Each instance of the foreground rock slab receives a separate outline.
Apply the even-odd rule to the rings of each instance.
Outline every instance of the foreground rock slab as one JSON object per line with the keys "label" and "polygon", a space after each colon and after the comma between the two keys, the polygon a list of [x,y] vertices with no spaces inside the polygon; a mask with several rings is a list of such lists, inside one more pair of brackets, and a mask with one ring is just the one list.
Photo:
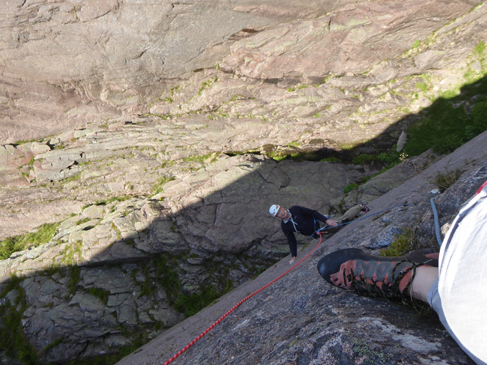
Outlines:
{"label": "foreground rock slab", "polygon": [[[458,169],[464,173],[457,182],[436,199],[441,225],[451,221],[460,207],[487,178],[486,152],[483,147],[487,141],[487,131],[479,136],[419,174],[370,203],[371,213],[385,210],[377,216],[354,222],[325,241],[312,257],[270,287],[245,302],[210,332],[172,363],[177,364],[212,364],[216,361],[228,364],[283,364],[287,363],[312,364],[326,363],[332,364],[355,363],[359,361],[389,361],[394,363],[406,360],[412,363],[451,361],[468,364],[473,364],[444,329],[434,312],[421,313],[412,308],[377,299],[363,298],[327,285],[317,273],[316,264],[321,256],[340,248],[355,247],[365,248],[361,244],[376,237],[390,225],[419,229],[422,233],[424,247],[436,247],[432,209],[428,200],[435,195],[431,182],[437,174]],[[219,302],[175,326],[159,337],[117,363],[121,365],[137,363],[147,365],[163,363],[189,343],[237,303],[290,268],[287,260],[283,260],[257,278],[221,298]],[[299,254],[299,259],[315,247],[316,241]],[[399,203],[409,203],[404,208],[387,209]]]}

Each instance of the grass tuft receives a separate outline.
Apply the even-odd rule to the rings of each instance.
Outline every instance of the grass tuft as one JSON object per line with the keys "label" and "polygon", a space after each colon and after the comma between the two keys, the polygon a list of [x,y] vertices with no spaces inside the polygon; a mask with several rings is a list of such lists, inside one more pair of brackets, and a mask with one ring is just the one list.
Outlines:
{"label": "grass tuft", "polygon": [[15,252],[21,251],[28,248],[28,247],[37,246],[41,244],[48,243],[54,236],[60,223],[54,223],[52,224],[44,224],[38,228],[36,232],[32,232],[22,235],[15,236],[7,238],[0,242],[0,260],[4,260],[8,258]]}
{"label": "grass tuft", "polygon": [[163,186],[167,183],[176,179],[174,178],[176,177],[172,176],[170,177],[163,177],[153,186],[154,195],[158,194],[163,191]]}
{"label": "grass tuft", "polygon": [[354,190],[358,189],[359,185],[355,183],[353,183],[348,185],[343,189],[344,194],[345,193],[346,194]]}
{"label": "grass tuft", "polygon": [[442,193],[456,182],[461,175],[463,173],[459,170],[456,170],[451,172],[447,171],[444,173],[438,173],[434,178],[434,182],[438,187],[438,188],[441,194]]}
{"label": "grass tuft", "polygon": [[411,227],[407,227],[402,235],[395,235],[394,239],[390,246],[380,251],[380,255],[385,257],[406,255],[407,254],[416,248],[415,233]]}

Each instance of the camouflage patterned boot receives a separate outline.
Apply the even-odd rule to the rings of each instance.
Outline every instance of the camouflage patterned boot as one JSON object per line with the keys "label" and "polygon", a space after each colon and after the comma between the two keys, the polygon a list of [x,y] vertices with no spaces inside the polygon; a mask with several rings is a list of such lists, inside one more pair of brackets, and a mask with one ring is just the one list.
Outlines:
{"label": "camouflage patterned boot", "polygon": [[438,267],[438,254],[432,249],[416,250],[404,256],[392,257],[385,257],[370,255],[359,249],[351,248],[337,251],[324,256],[318,263],[317,267],[320,274],[328,283],[343,289],[354,290],[361,295],[382,297],[399,300],[407,299],[407,290],[415,276],[416,268],[423,265],[427,266]]}

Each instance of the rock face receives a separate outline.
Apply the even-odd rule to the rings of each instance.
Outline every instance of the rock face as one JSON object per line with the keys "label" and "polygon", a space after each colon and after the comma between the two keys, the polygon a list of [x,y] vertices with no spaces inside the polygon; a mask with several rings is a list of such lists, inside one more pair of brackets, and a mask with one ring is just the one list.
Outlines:
{"label": "rock face", "polygon": [[12,0],[1,5],[0,14],[4,24],[1,29],[0,66],[0,104],[2,108],[2,127],[0,143],[10,143],[21,139],[26,140],[65,131],[93,120],[101,121],[120,114],[147,111],[147,106],[158,97],[171,79],[176,79],[196,69],[212,67],[227,54],[230,46],[236,39],[253,34],[255,30],[297,17],[315,17],[349,2],[348,0],[324,2],[314,0],[298,6],[290,1],[269,0],[263,3],[250,0],[235,2],[198,0],[182,3],[151,1],[126,1],[112,0],[101,2],[95,0],[57,1],[34,1]]}
{"label": "rock face", "polygon": [[[277,163],[272,160],[243,155],[236,157],[224,158],[182,179],[167,183],[163,192],[154,195],[151,199],[134,197],[124,201],[103,202],[84,208],[81,213],[61,223],[51,243],[14,254],[11,258],[1,261],[2,281],[15,273],[24,275],[42,268],[48,269],[53,263],[66,264],[67,253],[73,245],[80,245],[72,259],[78,264],[110,263],[126,258],[136,259],[163,252],[178,254],[190,249],[214,254],[231,253],[237,254],[253,248],[256,242],[261,245],[262,255],[279,241],[280,228],[267,213],[269,202],[276,201],[289,206],[294,201],[302,201],[311,207],[323,211],[335,196],[342,194],[343,188],[361,176],[354,168],[327,162]],[[310,199],[310,189],[321,191],[320,198]],[[252,212],[252,216],[244,218],[241,212]]]}
{"label": "rock face", "polygon": [[[135,363],[156,363],[178,349],[229,301],[218,302],[204,312],[207,317],[192,316],[180,326],[173,326],[225,292],[232,298],[274,274],[274,270],[250,280],[277,262],[289,253],[277,221],[266,213],[270,204],[304,205],[334,217],[359,202],[368,203],[376,211],[407,202],[409,206],[383,213],[378,220],[356,222],[328,238],[320,253],[345,246],[377,248],[388,244],[409,226],[414,226],[422,246],[434,245],[432,219],[426,198],[436,186],[424,183],[439,171],[462,171],[462,180],[439,197],[442,224],[447,223],[484,174],[485,133],[447,158],[428,151],[372,178],[384,165],[361,166],[337,161],[336,157],[388,151],[408,126],[421,119],[436,99],[466,93],[465,110],[471,111],[482,91],[466,85],[485,77],[486,6],[475,1],[439,1],[320,2],[263,1],[162,3],[158,1],[89,1],[8,1],[0,7],[3,20],[0,55],[0,239],[6,248],[10,237],[41,232],[44,224],[54,225],[56,234],[45,242],[28,241],[22,249],[13,247],[0,263],[0,326],[2,330],[0,362],[13,363],[22,356],[32,356],[42,363],[65,362],[99,356],[112,363],[111,355],[129,352],[160,334],[168,346],[149,344]],[[248,319],[223,325],[218,348],[208,346],[198,361],[193,353],[179,362],[221,362],[226,363],[314,363],[349,361],[367,356],[370,362],[406,358],[434,361],[464,356],[445,333],[435,334],[408,312],[398,314],[395,306],[323,288],[323,283],[314,279],[316,258],[278,284],[275,291],[241,307]],[[403,347],[382,353],[376,348],[391,340]],[[370,326],[375,330],[377,341],[363,339]],[[367,316],[352,312],[358,306],[368,307]],[[21,343],[13,346],[5,337],[18,338]],[[344,189],[355,184],[361,187],[345,194]],[[256,313],[262,322],[252,322],[250,313]],[[278,163],[281,154],[294,157]],[[177,332],[189,326],[192,332]]]}
{"label": "rock face", "polygon": [[[316,266],[322,255],[342,248],[353,247],[362,248],[392,227],[403,229],[412,228],[416,231],[416,247],[438,247],[435,238],[435,227],[430,198],[436,196],[431,182],[438,174],[452,172],[457,169],[464,171],[456,183],[435,199],[440,225],[451,222],[460,208],[487,179],[486,151],[483,147],[487,141],[487,131],[483,134],[437,162],[427,169],[369,204],[370,212],[363,220],[355,221],[324,241],[309,259],[271,286],[246,301],[172,363],[177,364],[211,364],[217,362],[228,364],[299,364],[414,363],[452,363],[473,364],[474,362],[463,353],[443,327],[434,312],[373,298],[366,298],[328,285],[319,275]],[[250,283],[245,284],[221,298],[219,302],[175,326],[137,352],[126,357],[116,364],[157,364],[164,363],[209,327],[237,303],[273,280],[289,268],[288,260],[283,260]],[[318,240],[298,255],[300,259],[317,244]],[[368,186],[375,184],[372,178]]]}
{"label": "rock face", "polygon": [[[109,1],[102,6],[95,1],[57,1],[48,3],[16,0],[2,5],[2,18],[7,20],[2,30],[0,89],[2,117],[1,144],[42,137],[94,122],[102,125],[107,118],[138,113],[170,114],[185,116],[194,112],[213,111],[217,116],[254,117],[290,124],[293,132],[282,140],[274,138],[275,144],[287,144],[308,130],[318,134],[305,140],[323,138],[323,131],[334,131],[324,139],[340,144],[344,133],[356,123],[367,125],[367,131],[355,136],[354,141],[370,140],[401,117],[429,105],[428,98],[438,97],[470,69],[478,71],[480,60],[466,58],[478,42],[485,39],[482,17],[486,9],[482,6],[472,9],[479,1],[451,1],[445,7],[433,0],[425,2],[401,1],[351,3],[347,0],[332,2],[310,1],[306,5],[272,0],[264,2],[240,1],[238,5],[231,2],[197,1],[181,4],[155,2]],[[435,83],[437,88],[411,102],[407,96],[419,91],[414,86],[423,79],[410,77],[431,73],[426,86]],[[390,94],[392,87],[399,88],[398,93]]]}
{"label": "rock face", "polygon": [[[278,224],[267,213],[269,201],[278,201],[285,205],[297,200],[317,209],[331,209],[330,201],[343,194],[343,188],[363,175],[355,166],[326,162],[278,162],[261,156],[244,155],[232,157],[222,156],[214,161],[196,163],[206,166],[167,183],[162,192],[153,191],[150,198],[132,195],[80,206],[83,199],[92,199],[97,189],[105,189],[95,182],[90,189],[86,184],[92,177],[101,177],[106,187],[125,188],[117,170],[104,166],[108,160],[97,163],[97,153],[85,153],[75,147],[63,150],[54,149],[35,157],[32,169],[37,176],[50,176],[54,182],[30,190],[39,201],[22,200],[27,197],[19,190],[17,197],[10,196],[11,201],[23,204],[25,212],[50,221],[54,212],[71,209],[80,212],[61,222],[54,237],[45,244],[14,253],[0,263],[0,274],[6,297],[14,296],[15,290],[22,293],[10,301],[2,298],[5,311],[20,311],[25,335],[42,362],[56,362],[113,353],[122,347],[130,345],[138,328],[144,328],[144,342],[185,318],[176,308],[176,300],[181,294],[194,296],[210,286],[220,293],[243,283],[287,253],[286,245],[282,241]],[[137,169],[145,168],[145,173],[135,178],[143,184],[157,180],[160,167],[157,158],[143,155],[144,164],[136,163]],[[116,166],[126,160],[119,153],[128,147],[118,138],[118,149],[104,150],[107,146],[99,139],[95,146],[103,146],[101,156],[111,155]],[[66,183],[59,175],[69,165],[87,176]],[[19,219],[5,209],[5,227]],[[83,165],[73,163],[84,156],[92,156],[94,163]],[[52,203],[56,210],[45,211],[44,199],[56,199]],[[11,274],[22,277],[13,287],[9,281]],[[310,189],[321,192],[319,198],[311,198]],[[44,165],[36,162],[41,159],[50,161]],[[122,334],[121,328],[134,335]]]}

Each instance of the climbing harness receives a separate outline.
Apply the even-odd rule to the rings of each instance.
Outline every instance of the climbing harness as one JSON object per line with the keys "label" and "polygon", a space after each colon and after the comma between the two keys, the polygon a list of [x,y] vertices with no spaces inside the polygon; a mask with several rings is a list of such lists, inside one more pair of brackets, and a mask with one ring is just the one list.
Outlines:
{"label": "climbing harness", "polygon": [[[314,218],[312,219],[314,219],[313,228],[315,229],[315,233],[314,231],[313,234],[310,235],[310,237],[315,238],[317,238],[317,231],[320,231],[318,230],[320,229],[316,230],[316,226],[317,227],[319,228],[320,224],[318,219]],[[325,217],[327,218],[326,215]]]}
{"label": "climbing harness", "polygon": [[253,293],[244,298],[228,311],[209,327],[197,337],[177,353],[168,360],[161,365],[168,365],[176,359],[203,337],[224,319],[242,304],[246,301],[265,289],[271,285],[279,280],[303,262],[317,250],[320,245],[322,241],[322,234],[327,230],[332,228],[336,228],[342,226],[379,214],[385,211],[390,210],[397,207],[410,205],[408,203],[404,203],[391,207],[385,209],[378,212],[367,215],[349,222],[343,223],[339,225],[333,227],[329,226],[325,226],[315,232],[319,235],[320,239],[316,247],[297,263],[289,269],[279,276],[264,286]]}
{"label": "climbing harness", "polygon": [[296,233],[297,231],[298,233],[298,230],[296,226],[297,224],[293,219],[291,214],[288,209],[287,211],[286,209],[286,212],[290,215],[290,219],[289,217],[288,221],[292,221],[291,222]]}

